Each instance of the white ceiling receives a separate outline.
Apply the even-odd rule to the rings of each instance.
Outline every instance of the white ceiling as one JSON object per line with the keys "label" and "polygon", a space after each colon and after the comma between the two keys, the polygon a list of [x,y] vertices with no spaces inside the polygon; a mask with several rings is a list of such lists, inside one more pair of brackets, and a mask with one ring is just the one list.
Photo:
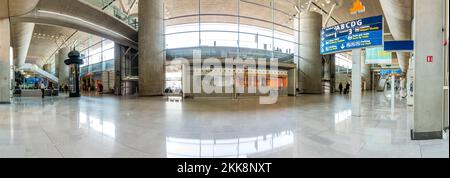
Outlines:
{"label": "white ceiling", "polygon": [[[79,43],[88,39],[90,35],[72,29],[54,26],[36,25],[27,58],[27,63],[35,63],[39,64],[48,63],[52,60],[51,56],[61,47],[66,46],[71,46],[75,43]],[[338,0],[338,5],[332,14],[332,19],[328,25],[335,25],[336,21],[340,23],[356,19],[379,15],[383,14],[379,0],[361,0],[366,7],[366,12],[361,14],[355,15],[350,14],[349,10],[353,5],[354,0]],[[198,0],[165,0],[166,14],[166,18],[170,18],[175,16],[188,15],[198,11]],[[238,9],[236,4],[229,0],[202,0],[202,5],[203,13],[207,13],[218,12],[231,14],[235,13],[234,9]],[[275,6],[293,16],[279,15],[276,22],[288,26],[293,26],[291,19],[296,13],[295,6],[296,0],[275,0]],[[249,3],[243,3],[240,8],[241,15],[256,16],[253,14],[258,14],[257,16],[263,18],[271,19],[272,12],[264,12],[259,8],[255,8],[250,3],[255,3],[270,5],[270,0],[241,0]],[[311,10],[323,14],[324,18],[329,14],[334,0],[312,0],[313,4]],[[138,13],[137,3],[131,9],[134,0],[115,0],[112,4],[123,9],[124,12],[129,12],[131,16]],[[220,21],[230,21],[231,18],[210,16],[201,20],[217,22]],[[299,6],[302,10],[306,9],[310,0],[299,0]],[[185,19],[169,21],[168,24],[189,23],[189,18]],[[91,3],[99,3],[99,0],[82,0]],[[257,22],[249,20],[240,22],[252,24]],[[193,22],[199,18],[192,18]],[[101,3],[96,6],[100,7]],[[277,30],[283,31],[282,28]],[[385,28],[387,32],[390,30]],[[260,26],[264,26],[259,23]]]}

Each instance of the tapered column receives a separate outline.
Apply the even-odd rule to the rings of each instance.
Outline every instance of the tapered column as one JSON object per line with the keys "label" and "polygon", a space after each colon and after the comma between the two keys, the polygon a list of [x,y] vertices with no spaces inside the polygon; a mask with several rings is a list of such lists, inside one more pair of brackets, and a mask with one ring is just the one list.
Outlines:
{"label": "tapered column", "polygon": [[56,75],[59,79],[60,85],[63,86],[68,85],[69,79],[69,66],[67,66],[64,62],[67,58],[68,60],[68,55],[70,51],[70,48],[66,47],[60,49],[57,56],[58,56],[56,66]]}
{"label": "tapered column", "polygon": [[301,92],[311,94],[322,94],[322,56],[320,53],[320,34],[322,27],[322,15],[318,13],[314,12],[305,12],[300,14],[300,47],[299,52],[300,60],[299,58],[300,72],[299,77],[300,81],[299,86]]}
{"label": "tapered column", "polygon": [[0,52],[0,104],[8,104],[10,103],[11,93],[10,91],[11,87],[11,68],[10,35],[10,23],[8,18],[3,18],[1,19],[0,20]]}
{"label": "tapered column", "polygon": [[163,8],[163,0],[147,0],[139,2],[139,96],[159,96],[163,94],[165,75],[164,37]]}
{"label": "tapered column", "polygon": [[26,23],[16,22],[12,27],[14,33],[12,35],[14,51],[14,60],[16,67],[20,67],[25,64],[25,63],[29,48],[32,38],[33,32],[35,25],[34,23]]}

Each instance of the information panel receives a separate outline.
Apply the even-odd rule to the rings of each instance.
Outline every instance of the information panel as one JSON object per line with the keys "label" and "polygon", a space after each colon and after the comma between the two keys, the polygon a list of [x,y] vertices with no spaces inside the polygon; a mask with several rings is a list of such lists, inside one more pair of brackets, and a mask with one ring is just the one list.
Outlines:
{"label": "information panel", "polygon": [[348,50],[368,47],[375,46],[383,46],[383,16],[376,16],[363,19],[359,19],[334,26],[328,27],[321,31],[321,54],[326,54],[335,53]]}
{"label": "information panel", "polygon": [[381,69],[380,71],[380,75],[384,76],[393,75],[400,75],[402,74],[402,70],[400,69]]}
{"label": "information panel", "polygon": [[366,48],[366,59],[365,64],[392,64],[392,52],[388,52],[383,49],[383,47],[375,47],[373,48]]}

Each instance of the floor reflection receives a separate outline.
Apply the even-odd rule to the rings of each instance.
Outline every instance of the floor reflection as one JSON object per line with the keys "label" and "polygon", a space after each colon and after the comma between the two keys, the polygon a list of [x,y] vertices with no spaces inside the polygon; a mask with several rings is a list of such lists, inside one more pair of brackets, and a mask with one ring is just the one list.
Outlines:
{"label": "floor reflection", "polygon": [[270,152],[282,147],[290,145],[294,143],[294,133],[291,131],[285,131],[278,133],[270,134],[262,136],[245,138],[221,139],[195,139],[181,138],[167,137],[166,140],[167,157],[170,158],[246,158],[253,154],[268,152]]}
{"label": "floor reflection", "polygon": [[84,112],[80,112],[79,119],[79,128],[82,129],[86,129],[90,131],[92,130],[96,132],[109,137],[114,138],[116,137],[116,128],[114,123],[113,122],[105,121],[104,120],[93,115],[89,115]]}
{"label": "floor reflection", "polygon": [[349,119],[351,119],[352,111],[350,110],[345,110],[335,113],[335,124],[338,124],[344,122]]}

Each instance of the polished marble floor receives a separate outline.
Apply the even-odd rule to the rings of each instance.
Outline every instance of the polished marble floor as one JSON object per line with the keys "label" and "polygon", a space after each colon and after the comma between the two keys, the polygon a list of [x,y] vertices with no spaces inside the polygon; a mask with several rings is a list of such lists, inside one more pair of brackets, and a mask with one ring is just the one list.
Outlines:
{"label": "polished marble floor", "polygon": [[278,158],[303,157],[349,158],[357,157],[382,158],[411,157],[449,157],[449,140],[411,141],[410,132],[412,121],[412,108],[405,106],[405,102],[397,99],[392,106],[390,98],[381,93],[366,93],[363,97],[363,117],[352,117],[350,100],[349,96],[333,95],[310,95],[280,98],[276,105],[258,105],[258,98],[242,98],[238,100],[224,99],[206,99],[186,100],[182,102],[169,102],[164,98],[141,98],[105,96],[86,96],[79,99],[71,99],[63,97],[42,99],[38,98],[23,98],[10,105],[0,105],[0,157],[63,157],[67,158],[90,157],[176,157],[201,158],[218,157],[244,158],[263,157],[274,157]]}

